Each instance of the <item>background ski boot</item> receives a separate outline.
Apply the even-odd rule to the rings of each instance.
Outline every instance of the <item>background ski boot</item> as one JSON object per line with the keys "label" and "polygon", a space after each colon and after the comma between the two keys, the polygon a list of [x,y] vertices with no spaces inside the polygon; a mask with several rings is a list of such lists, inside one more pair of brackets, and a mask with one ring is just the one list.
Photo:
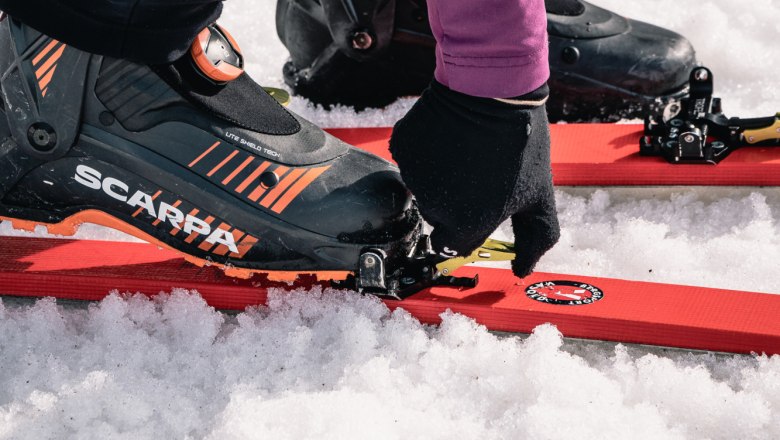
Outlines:
{"label": "background ski boot", "polygon": [[552,94],[546,106],[552,120],[594,120],[613,121],[623,118],[641,118],[650,109],[663,106],[670,101],[679,99],[686,95],[689,73],[696,63],[694,49],[688,40],[674,32],[636,20],[628,19],[586,2],[577,0],[547,0],[551,76],[548,83]]}
{"label": "background ski boot", "polygon": [[184,254],[189,262],[221,266],[228,275],[247,277],[258,271],[275,280],[293,279],[300,273],[317,273],[322,278],[343,278],[359,269],[361,257],[367,249],[382,255],[388,267],[407,258],[417,245],[421,221],[394,165],[341,142],[296,115],[288,112],[242,71],[243,58],[236,43],[225,30],[214,24],[200,33],[188,55],[171,65],[149,66],[83,52],[9,18],[0,23],[0,56],[4,113],[0,119],[0,217],[26,230],[41,224],[54,234],[71,235],[79,224],[88,222],[111,227]]}
{"label": "background ski boot", "polygon": [[[426,0],[278,0],[276,18],[278,36],[290,52],[291,58],[283,68],[284,79],[294,92],[320,104],[345,104],[360,108],[385,106],[400,96],[417,95],[428,85],[435,67],[435,43],[429,26]],[[551,121],[605,120],[609,121],[641,115],[646,107],[684,95],[688,74],[695,63],[695,53],[690,43],[681,35],[643,22],[622,17],[609,11],[579,0],[546,0],[550,44],[551,94],[547,107]]]}

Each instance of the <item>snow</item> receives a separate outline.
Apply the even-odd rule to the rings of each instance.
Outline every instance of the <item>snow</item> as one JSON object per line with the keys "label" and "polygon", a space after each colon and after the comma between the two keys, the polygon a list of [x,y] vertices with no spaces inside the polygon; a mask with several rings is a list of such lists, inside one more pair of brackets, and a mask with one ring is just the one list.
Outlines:
{"label": "snow", "polygon": [[336,292],[276,292],[267,307],[229,317],[208,308],[198,296],[179,290],[153,301],[141,296],[112,296],[87,308],[57,307],[52,300],[39,301],[35,307],[0,306],[3,368],[0,372],[0,438],[204,438],[208,439],[401,438],[589,438],[686,439],[776,438],[780,431],[777,408],[780,403],[780,358],[727,357],[722,359],[700,354],[633,354],[625,346],[609,350],[583,343],[566,348],[554,326],[541,326],[527,339],[494,336],[463,316],[448,314],[439,328],[424,327],[402,310],[391,313],[377,299]]}
{"label": "snow", "polygon": [[[440,328],[425,327],[402,311],[390,312],[375,299],[331,291],[275,292],[269,306],[234,315],[216,312],[191,292],[176,290],[153,299],[119,293],[93,305],[56,304],[48,299],[33,304],[7,299],[0,304],[0,438],[180,438],[184,439],[319,438],[385,438],[672,439],[780,438],[780,356],[725,356],[576,341],[564,342],[554,326],[541,326],[528,338],[494,335],[460,315],[446,315]],[[780,293],[780,193],[774,188],[558,188],[557,198],[563,229],[562,241],[539,264],[541,270]],[[779,69],[776,42],[780,29],[780,5],[774,0],[753,0],[745,11],[737,0],[623,2],[616,0],[597,0],[599,5],[682,32],[693,41],[701,61],[714,70],[717,90],[729,115],[766,116],[778,111],[780,92],[773,74]],[[230,0],[222,21],[242,44],[252,75],[266,86],[283,86],[280,70],[287,54],[274,33],[274,1]],[[292,109],[324,126],[392,125],[414,102],[408,98],[385,109],[356,113],[346,107],[326,112],[296,98]],[[79,238],[134,240],[122,234],[96,227],[80,229]],[[2,223],[0,234],[27,234]],[[510,239],[506,225],[495,236]]]}
{"label": "snow", "polygon": [[[559,189],[556,198],[562,229],[561,241],[540,262],[538,270],[549,272],[599,275],[619,278],[775,293],[780,293],[780,274],[775,268],[780,255],[780,193],[776,189],[695,187],[691,188],[615,188],[609,189],[577,188]],[[495,236],[506,239],[512,238],[510,224],[504,224]]]}

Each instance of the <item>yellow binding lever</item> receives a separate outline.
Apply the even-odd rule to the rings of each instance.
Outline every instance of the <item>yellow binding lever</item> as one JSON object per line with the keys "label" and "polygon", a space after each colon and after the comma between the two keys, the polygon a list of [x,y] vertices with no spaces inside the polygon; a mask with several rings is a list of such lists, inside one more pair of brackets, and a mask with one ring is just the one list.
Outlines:
{"label": "yellow binding lever", "polygon": [[743,135],[744,141],[750,144],[755,144],[766,141],[776,140],[780,140],[780,111],[775,116],[774,121],[768,126],[761,128],[753,128],[744,130]]}
{"label": "yellow binding lever", "polygon": [[287,106],[291,102],[291,98],[289,93],[285,90],[277,88],[268,87],[264,87],[264,90],[272,97],[283,106]]}
{"label": "yellow binding lever", "polygon": [[469,256],[450,259],[439,263],[436,267],[439,273],[443,275],[449,275],[457,269],[463,266],[471,263],[493,261],[491,262],[504,261],[512,261],[515,257],[515,248],[513,243],[492,239],[488,239],[481,247],[476,250]]}

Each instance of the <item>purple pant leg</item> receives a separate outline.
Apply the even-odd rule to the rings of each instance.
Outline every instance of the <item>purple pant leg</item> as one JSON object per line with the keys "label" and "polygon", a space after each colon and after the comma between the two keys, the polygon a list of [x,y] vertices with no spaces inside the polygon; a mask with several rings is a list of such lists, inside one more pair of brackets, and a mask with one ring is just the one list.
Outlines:
{"label": "purple pant leg", "polygon": [[497,98],[507,98],[523,95],[540,87],[549,77],[548,46],[544,0],[428,0],[430,24],[437,42],[435,78],[450,89],[473,96]]}

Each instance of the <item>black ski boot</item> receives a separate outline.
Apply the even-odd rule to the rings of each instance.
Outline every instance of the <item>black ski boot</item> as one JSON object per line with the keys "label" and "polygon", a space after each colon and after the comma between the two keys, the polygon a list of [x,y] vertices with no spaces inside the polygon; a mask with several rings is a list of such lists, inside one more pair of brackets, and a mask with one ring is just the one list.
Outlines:
{"label": "black ski boot", "polygon": [[88,222],[112,227],[181,253],[192,263],[222,266],[230,276],[247,277],[256,272],[268,273],[271,279],[294,279],[298,273],[318,273],[321,278],[344,277],[359,270],[360,259],[367,249],[385,258],[388,265],[407,256],[418,242],[420,220],[394,165],[343,143],[285,109],[242,72],[243,58],[234,40],[220,26],[208,26],[196,39],[189,54],[171,65],[148,66],[87,53],[42,34],[9,17],[0,24],[0,65],[5,114],[0,116],[0,217],[24,229],[43,224],[52,233],[70,235],[78,224]]}
{"label": "black ski boot", "polygon": [[551,95],[546,107],[552,120],[596,120],[613,121],[622,118],[643,118],[648,109],[659,107],[670,100],[682,98],[687,92],[688,76],[695,63],[695,52],[689,41],[677,33],[639,21],[625,18],[581,0],[547,0],[551,76],[549,82]]}
{"label": "black ski boot", "polygon": [[[435,43],[429,25],[425,0],[278,0],[276,13],[277,33],[292,55],[283,70],[285,80],[294,92],[322,104],[346,104],[360,108],[385,106],[400,96],[417,95],[430,83],[435,65]],[[688,74],[695,64],[695,53],[688,40],[676,33],[638,21],[625,18],[580,0],[546,0],[550,44],[551,94],[547,107],[551,121],[608,120],[640,116],[646,107],[684,94]]]}

